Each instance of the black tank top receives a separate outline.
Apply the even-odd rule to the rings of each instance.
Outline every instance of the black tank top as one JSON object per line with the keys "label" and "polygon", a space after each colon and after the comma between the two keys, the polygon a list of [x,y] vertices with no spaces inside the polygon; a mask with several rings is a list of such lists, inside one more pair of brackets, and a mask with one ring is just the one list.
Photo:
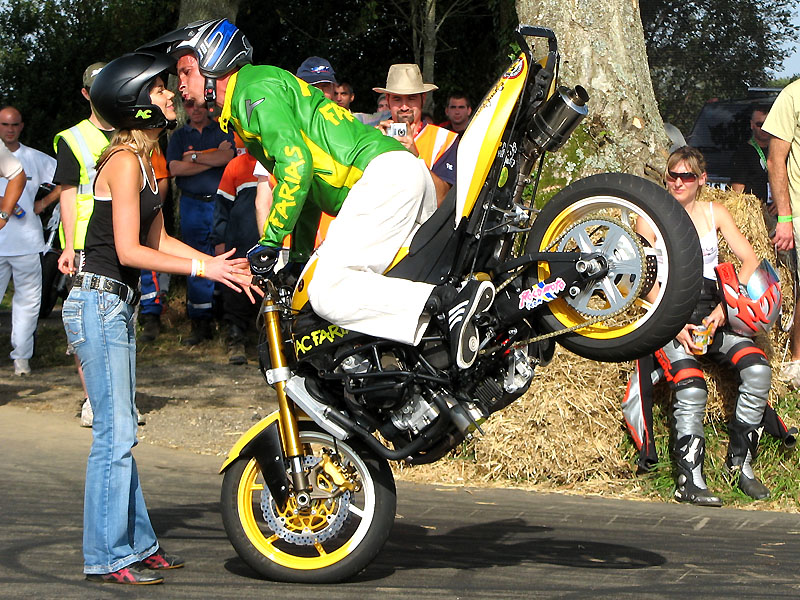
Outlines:
{"label": "black tank top", "polygon": [[[89,221],[86,236],[82,271],[106,276],[126,284],[134,289],[138,289],[138,283],[141,271],[137,268],[124,266],[119,262],[115,246],[112,213],[112,198],[100,197],[95,195],[93,211]],[[140,193],[140,209],[139,238],[140,244],[144,245],[151,226],[162,207],[161,200],[157,190],[151,189],[142,158],[137,155],[143,176],[143,184]],[[154,182],[155,177],[151,166],[150,171]]]}

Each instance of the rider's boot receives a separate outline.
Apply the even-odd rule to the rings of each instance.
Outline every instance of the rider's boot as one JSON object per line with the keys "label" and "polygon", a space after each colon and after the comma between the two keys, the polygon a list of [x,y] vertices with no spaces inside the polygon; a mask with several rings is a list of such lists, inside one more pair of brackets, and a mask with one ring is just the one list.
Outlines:
{"label": "rider's boot", "polygon": [[738,486],[747,495],[757,500],[768,498],[770,494],[769,489],[761,483],[754,473],[751,464],[756,459],[759,440],[759,432],[757,428],[734,419],[729,426],[729,446],[725,465],[731,473],[739,473]]}
{"label": "rider's boot", "polygon": [[705,442],[702,437],[694,435],[686,435],[679,439],[675,445],[674,456],[676,464],[677,478],[677,485],[674,495],[679,502],[686,502],[703,506],[721,506],[722,502],[720,498],[712,494],[708,489],[704,478],[703,469],[705,453]]}
{"label": "rider's boot", "polygon": [[463,369],[469,368],[474,362],[477,356],[479,341],[478,331],[472,320],[474,316],[488,309],[492,304],[496,290],[490,281],[470,280],[458,291],[451,286],[436,286],[426,304],[426,311],[433,315],[441,314],[447,321],[451,346],[451,355],[457,367]]}

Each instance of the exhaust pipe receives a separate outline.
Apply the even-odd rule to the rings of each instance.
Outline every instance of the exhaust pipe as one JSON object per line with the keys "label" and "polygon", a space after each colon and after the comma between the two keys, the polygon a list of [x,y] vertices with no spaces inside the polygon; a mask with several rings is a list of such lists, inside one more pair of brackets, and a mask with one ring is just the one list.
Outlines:
{"label": "exhaust pipe", "polygon": [[573,90],[564,86],[559,87],[555,94],[545,102],[533,116],[531,129],[527,132],[531,142],[542,151],[553,152],[562,147],[578,125],[588,113],[587,103],[589,99],[589,95],[583,87],[578,85]]}

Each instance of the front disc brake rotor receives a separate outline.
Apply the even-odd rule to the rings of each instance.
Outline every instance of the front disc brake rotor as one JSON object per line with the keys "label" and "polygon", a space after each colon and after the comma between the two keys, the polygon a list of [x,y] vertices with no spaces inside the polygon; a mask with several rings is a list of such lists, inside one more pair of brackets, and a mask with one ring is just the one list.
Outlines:
{"label": "front disc brake rotor", "polygon": [[[271,530],[281,538],[295,545],[312,545],[323,542],[335,536],[341,529],[350,515],[350,506],[351,492],[347,491],[335,497],[313,499],[309,507],[299,508],[294,495],[290,495],[283,510],[279,510],[268,488],[265,486],[261,495],[261,507],[264,518]],[[322,494],[329,494],[338,487],[320,470],[312,481],[313,491]],[[307,456],[303,458],[303,467],[311,470],[323,460],[319,457]]]}

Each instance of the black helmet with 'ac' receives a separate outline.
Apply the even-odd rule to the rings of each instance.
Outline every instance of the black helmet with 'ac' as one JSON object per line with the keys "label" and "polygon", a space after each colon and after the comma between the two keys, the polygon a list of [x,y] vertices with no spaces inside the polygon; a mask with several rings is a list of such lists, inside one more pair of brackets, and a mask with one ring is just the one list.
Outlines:
{"label": "black helmet with 'ac'", "polygon": [[90,91],[90,98],[97,113],[108,123],[117,129],[136,129],[175,128],[175,120],[168,121],[160,108],[151,102],[149,92],[156,78],[160,75],[166,81],[166,71],[174,70],[175,60],[167,54],[151,52],[137,52],[124,55],[108,63],[97,76]]}

